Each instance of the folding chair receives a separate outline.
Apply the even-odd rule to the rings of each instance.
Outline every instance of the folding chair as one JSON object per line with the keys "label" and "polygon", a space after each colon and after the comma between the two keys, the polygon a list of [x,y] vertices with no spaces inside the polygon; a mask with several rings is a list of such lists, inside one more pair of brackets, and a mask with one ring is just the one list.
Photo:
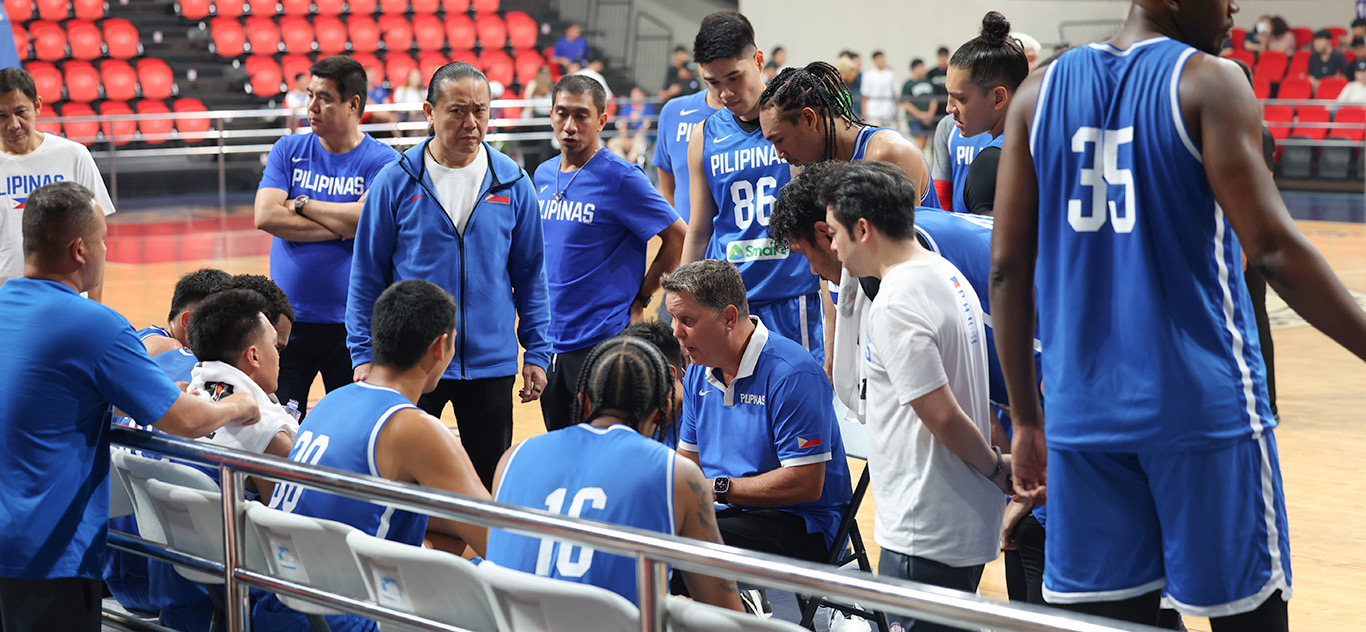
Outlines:
{"label": "folding chair", "polygon": [[[293,514],[253,503],[245,510],[248,526],[270,573],[281,578],[361,600],[367,599],[369,595],[360,570],[347,545],[347,536],[360,531],[343,523]],[[322,615],[336,615],[344,612],[282,593],[276,593],[282,604],[306,615],[316,631],[329,629]]]}
{"label": "folding chair", "polygon": [[634,632],[639,630],[640,613],[635,605],[613,592],[594,586],[549,578],[500,567],[486,561],[476,568],[492,587],[504,619],[511,630],[537,630],[545,632]]}
{"label": "folding chair", "polygon": [[[856,519],[859,508],[871,481],[866,465],[855,487],[847,510],[842,518],[834,541],[837,545],[826,562],[840,569],[855,562],[859,571],[872,573],[872,567]],[[823,605],[849,616],[856,616],[873,621],[881,632],[889,632],[890,626],[885,613],[871,611],[858,606],[827,600],[821,597],[803,597],[799,595],[798,600],[802,613],[801,626],[814,630],[814,619],[817,609]],[[864,424],[839,416],[839,423],[846,456],[866,461],[868,453],[867,440],[867,430]],[[843,545],[847,541],[849,546]]]}
{"label": "folding chair", "polygon": [[[452,554],[378,538],[356,530],[346,536],[346,541],[359,566],[371,600],[380,605],[445,623],[450,623],[475,632],[496,632],[513,629],[503,622],[502,613],[492,588],[472,563]],[[416,628],[386,624],[385,632],[412,630]]]}
{"label": "folding chair", "polygon": [[666,602],[668,632],[792,632],[805,630],[798,625],[775,618],[762,618],[754,615],[737,612],[678,597],[669,597]]}

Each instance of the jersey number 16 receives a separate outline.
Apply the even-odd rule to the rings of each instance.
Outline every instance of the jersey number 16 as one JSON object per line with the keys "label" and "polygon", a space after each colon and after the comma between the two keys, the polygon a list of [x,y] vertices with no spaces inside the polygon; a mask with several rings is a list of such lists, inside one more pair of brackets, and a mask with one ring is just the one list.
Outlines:
{"label": "jersey number 16", "polygon": [[[1080,187],[1090,187],[1091,192],[1089,205],[1079,199],[1069,199],[1068,204],[1068,222],[1076,232],[1098,232],[1109,220],[1115,233],[1131,233],[1135,225],[1134,181],[1131,169],[1119,169],[1119,149],[1121,145],[1133,142],[1134,130],[1132,126],[1116,130],[1103,130],[1092,127],[1082,127],[1072,136],[1071,147],[1073,152],[1084,156],[1087,144],[1095,144],[1091,167],[1080,168],[1079,181]],[[1116,202],[1108,199],[1108,189],[1111,185],[1124,187],[1123,209],[1119,208]],[[1097,169],[1096,161],[1101,163]]]}
{"label": "jersey number 16", "polygon": [[[561,577],[572,578],[582,577],[591,567],[594,550],[590,548],[573,546],[566,542],[559,542],[548,539],[542,539],[539,547],[535,572],[538,576],[550,576],[552,557],[556,557],[555,564],[556,570]],[[576,518],[580,517],[586,505],[598,510],[604,509],[607,501],[606,495],[603,489],[598,487],[586,487],[578,490],[572,499],[567,515]],[[558,488],[548,495],[545,501],[546,509],[553,513],[564,513],[564,505],[567,495],[567,488]],[[574,553],[574,548],[579,548],[579,553],[576,559]],[[558,543],[558,555],[552,555]]]}

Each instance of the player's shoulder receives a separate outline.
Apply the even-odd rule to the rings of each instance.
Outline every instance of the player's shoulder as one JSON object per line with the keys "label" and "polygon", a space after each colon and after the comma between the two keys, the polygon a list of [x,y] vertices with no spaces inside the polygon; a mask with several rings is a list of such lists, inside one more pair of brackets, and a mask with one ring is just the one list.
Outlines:
{"label": "player's shoulder", "polygon": [[643,174],[639,166],[627,160],[604,146],[600,149],[598,158],[592,162],[600,163],[595,165],[589,165],[594,169],[609,177],[621,178],[630,176],[634,172]]}

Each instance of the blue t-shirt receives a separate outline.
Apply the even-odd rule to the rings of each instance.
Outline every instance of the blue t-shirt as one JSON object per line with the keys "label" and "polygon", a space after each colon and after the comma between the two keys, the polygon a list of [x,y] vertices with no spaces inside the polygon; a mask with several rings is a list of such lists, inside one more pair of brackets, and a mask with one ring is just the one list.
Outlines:
{"label": "blue t-shirt", "polygon": [[5,387],[0,389],[0,442],[7,455],[0,463],[0,552],[0,577],[36,579],[71,577],[101,579],[109,512],[109,434],[112,404],[144,423],[153,423],[164,416],[181,393],[153,364],[128,321],[111,308],[83,298],[68,286],[52,281],[17,278],[0,287],[0,338],[7,341],[6,353],[0,354],[0,375],[5,376]]}
{"label": "blue t-shirt", "polygon": [[192,371],[198,360],[191,350],[184,347],[157,355],[152,360],[172,381],[181,382],[190,382],[192,377]]}
{"label": "blue t-shirt", "polygon": [[966,186],[966,179],[971,165],[977,153],[990,146],[1001,147],[1005,135],[993,138],[988,132],[969,137],[963,137],[957,125],[953,125],[948,137],[948,150],[950,159],[953,188],[952,210],[956,213],[969,213],[964,200],[964,193]]}
{"label": "blue t-shirt", "polygon": [[727,261],[737,266],[743,279],[750,303],[760,303],[817,293],[819,277],[811,272],[807,257],[773,245],[767,235],[767,228],[774,199],[791,178],[790,167],[758,127],[749,132],[743,129],[729,110],[723,108],[707,119],[704,128],[703,164],[706,178],[717,208],[712,236],[706,251],[706,258]]}
{"label": "blue t-shirt", "polygon": [[[875,135],[884,131],[901,135],[899,131],[890,128],[865,125],[861,127],[856,138],[854,151],[851,157],[851,161],[865,159],[868,146]],[[920,205],[938,208],[940,204],[933,182],[916,184],[924,186],[924,192],[920,200]],[[927,173],[931,172],[927,162]]]}
{"label": "blue t-shirt", "polygon": [[1186,62],[1199,52],[1183,43],[1160,37],[1133,43],[1127,51],[1097,43],[1070,51],[1046,69],[1029,138],[1039,189],[1037,293],[1047,399],[1045,406],[1049,447],[1118,451],[1198,449],[1257,436],[1275,425],[1270,409],[1256,323],[1243,277],[1240,244],[1210,189],[1201,153],[1184,124],[1178,88]]}
{"label": "blue t-shirt", "polygon": [[567,173],[559,172],[560,157],[551,158],[536,169],[535,180],[545,242],[545,258],[551,310],[549,333],[553,353],[562,353],[591,346],[621,332],[629,323],[631,303],[638,294],[645,272],[647,241],[680,219],[649,181],[639,167],[603,148],[581,169]]}
{"label": "blue t-shirt", "polygon": [[[649,119],[655,115],[656,109],[654,105],[649,103],[645,103],[638,106],[629,102],[621,107],[617,115],[617,119],[625,122],[627,126],[626,133],[634,134],[650,124]],[[639,117],[638,120],[632,121],[633,117]]]}
{"label": "blue t-shirt", "polygon": [[852,495],[847,461],[833,407],[833,391],[821,365],[798,344],[768,330],[755,318],[756,328],[745,350],[738,374],[727,388],[710,368],[695,364],[689,367],[684,382],[684,408],[679,420],[679,449],[697,452],[703,472],[709,478],[755,476],[778,468],[825,462],[825,475],[822,496],[816,501],[778,508],[803,517],[809,533],[823,533],[827,546],[832,545],[838,526]]}
{"label": "blue t-shirt", "polygon": [[[604,428],[581,424],[530,438],[518,446],[509,455],[495,501],[582,518],[655,531],[671,535],[676,532],[673,501],[674,451],[622,424]],[[490,528],[486,559],[497,565],[539,575],[601,587],[612,591],[636,604],[638,597],[635,559],[564,542],[527,536]]]}
{"label": "blue t-shirt", "polygon": [[381,85],[377,85],[369,89],[367,96],[367,104],[378,104],[386,102],[390,96],[390,91]]}
{"label": "blue t-shirt", "polygon": [[706,101],[707,89],[693,94],[672,99],[663,105],[657,123],[658,135],[652,162],[659,170],[673,175],[675,180],[673,196],[675,207],[685,222],[690,221],[691,209],[688,155],[690,135],[694,127],[716,111]]}
{"label": "blue t-shirt", "polygon": [[148,338],[153,337],[160,337],[173,338],[172,334],[165,327],[157,326],[150,326],[137,330],[135,333],[139,341],[144,341]]}
{"label": "blue t-shirt", "polygon": [[[394,150],[366,134],[357,146],[345,154],[334,154],[325,150],[315,133],[288,135],[277,141],[272,148],[258,189],[274,188],[286,191],[289,200],[304,195],[319,201],[343,203],[356,202],[368,189],[373,178],[383,167],[398,157]],[[354,241],[349,239],[317,242],[296,242],[274,237],[270,259],[270,276],[286,294],[300,323],[343,323]]]}
{"label": "blue t-shirt", "polygon": [[554,56],[565,58],[572,62],[577,62],[582,66],[587,64],[589,55],[589,46],[585,38],[581,37],[572,41],[563,36],[555,42],[553,49]]}

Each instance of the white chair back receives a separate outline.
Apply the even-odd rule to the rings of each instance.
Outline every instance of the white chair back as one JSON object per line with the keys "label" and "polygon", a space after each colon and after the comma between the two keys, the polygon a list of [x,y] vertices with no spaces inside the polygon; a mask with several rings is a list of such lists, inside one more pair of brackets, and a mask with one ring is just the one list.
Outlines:
{"label": "white chair back", "polygon": [[[347,545],[347,535],[360,532],[345,523],[292,514],[267,507],[253,502],[246,510],[248,530],[252,532],[270,573],[287,580],[362,600],[369,596],[360,571]],[[340,615],[340,611],[277,592],[280,602],[294,610],[308,614]]]}
{"label": "white chair back", "polygon": [[867,461],[869,452],[868,441],[868,431],[866,425],[843,415],[838,415],[838,423],[846,456]]}
{"label": "white chair back", "polygon": [[113,454],[122,451],[111,447],[111,465],[109,474],[110,480],[110,503],[109,508],[110,518],[118,518],[134,514],[135,510],[131,492],[125,479],[124,470],[113,466]]}
{"label": "white chair back", "polygon": [[[448,553],[386,540],[356,531],[347,536],[347,542],[359,565],[372,601],[383,606],[465,628],[474,632],[496,632],[513,629],[505,624],[493,590],[474,565],[462,558]],[[381,624],[381,630],[387,632],[416,630],[406,626]]]}
{"label": "white chair back", "polygon": [[188,466],[165,460],[152,459],[122,450],[113,450],[111,454],[111,470],[118,470],[128,490],[135,514],[140,536],[153,542],[166,544],[167,540],[161,525],[161,520],[157,515],[146,492],[147,480],[154,479],[170,484],[208,491],[219,491],[219,486],[207,474]]}
{"label": "white chair back", "polygon": [[499,567],[486,561],[478,566],[480,573],[492,586],[504,619],[512,630],[538,630],[548,632],[637,632],[640,627],[639,611],[634,604],[613,592],[594,586],[548,578]]}
{"label": "white chair back", "polygon": [[750,614],[733,611],[686,599],[670,596],[666,601],[669,632],[799,632],[807,629],[796,624],[774,618],[766,619]]}
{"label": "white chair back", "polygon": [[[144,482],[145,488],[167,541],[170,546],[219,563],[224,561],[223,538],[222,497],[219,491],[207,491],[169,483],[153,478]],[[192,581],[209,584],[221,584],[226,581],[221,574],[205,572],[175,564],[174,569],[184,577]]]}

